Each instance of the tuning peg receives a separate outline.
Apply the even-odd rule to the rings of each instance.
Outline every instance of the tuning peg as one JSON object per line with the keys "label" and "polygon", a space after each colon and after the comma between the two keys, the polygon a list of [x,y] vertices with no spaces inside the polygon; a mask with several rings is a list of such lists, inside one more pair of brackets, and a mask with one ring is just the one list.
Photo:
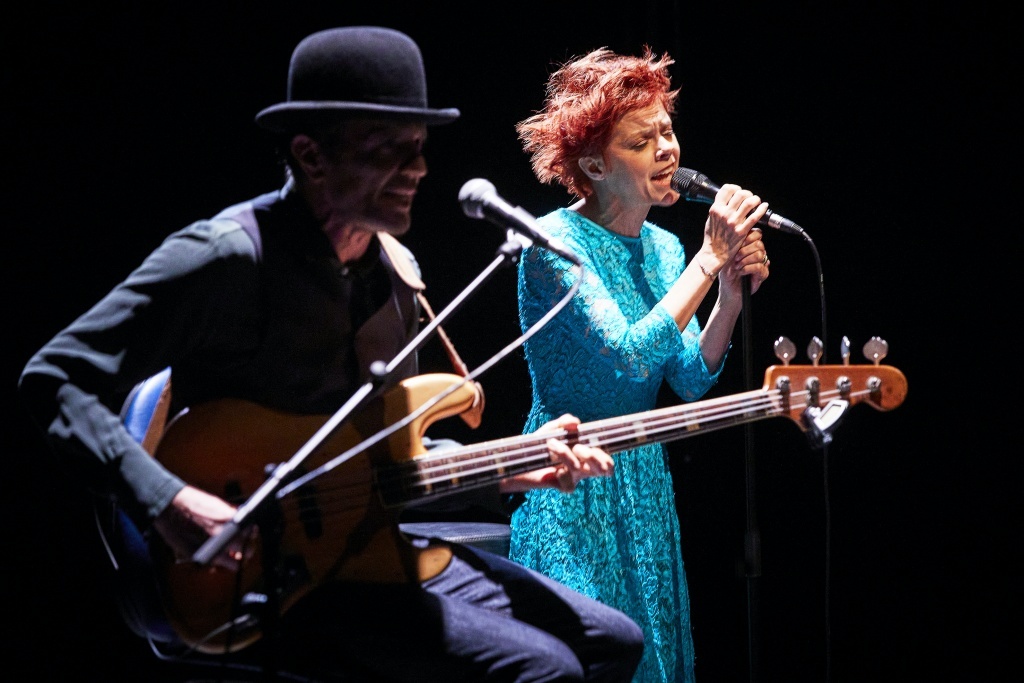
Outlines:
{"label": "tuning peg", "polygon": [[847,336],[843,336],[841,340],[840,356],[841,356],[843,365],[849,365],[849,360],[851,353],[850,348],[850,341]]}
{"label": "tuning peg", "polygon": [[875,365],[879,365],[882,359],[884,359],[888,351],[888,343],[880,337],[875,336],[865,343],[863,349],[863,353],[866,358],[872,361]]}
{"label": "tuning peg", "polygon": [[774,352],[776,356],[784,365],[788,365],[790,361],[795,355],[796,348],[792,341],[784,336],[780,336],[774,343]]}
{"label": "tuning peg", "polygon": [[808,345],[806,353],[814,366],[817,366],[820,358],[821,358],[823,350],[823,343],[820,338],[814,335]]}

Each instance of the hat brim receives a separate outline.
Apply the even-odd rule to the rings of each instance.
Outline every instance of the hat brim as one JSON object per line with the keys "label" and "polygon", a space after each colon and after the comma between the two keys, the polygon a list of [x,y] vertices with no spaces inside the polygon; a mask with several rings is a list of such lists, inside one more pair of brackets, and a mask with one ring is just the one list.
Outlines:
{"label": "hat brim", "polygon": [[294,132],[313,122],[321,122],[326,119],[336,116],[363,114],[403,120],[421,121],[428,125],[438,125],[452,122],[460,116],[460,111],[456,108],[435,109],[386,105],[358,102],[299,101],[282,103],[265,108],[256,115],[255,120],[258,125],[268,130],[283,133]]}

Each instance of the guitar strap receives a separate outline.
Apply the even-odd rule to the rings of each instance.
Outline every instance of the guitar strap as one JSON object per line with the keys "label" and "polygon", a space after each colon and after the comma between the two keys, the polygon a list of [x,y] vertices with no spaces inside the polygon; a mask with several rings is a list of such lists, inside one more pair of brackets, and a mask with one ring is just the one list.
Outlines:
{"label": "guitar strap", "polygon": [[[418,276],[397,239],[388,233],[378,232],[377,236],[384,251],[400,277],[411,287],[415,290],[419,303],[432,321],[436,317],[423,292],[426,286]],[[462,376],[467,376],[469,372],[468,368],[459,355],[450,339],[442,328],[438,325],[437,332],[445,347],[446,351],[453,366]]]}
{"label": "guitar strap", "polygon": [[[409,259],[407,251],[394,236],[384,232],[377,232],[377,237],[383,251],[397,274],[407,286],[414,290],[420,305],[432,322],[436,317],[424,293],[426,286],[418,275],[417,269]],[[438,326],[436,330],[450,361],[457,373],[464,377],[469,375],[469,369],[459,355],[452,342],[442,327]],[[475,429],[480,425],[484,406],[483,387],[477,382],[475,382],[477,400],[473,407],[460,414],[461,419],[471,428]]]}
{"label": "guitar strap", "polygon": [[[405,250],[396,238],[388,233],[378,232],[377,237],[381,247],[399,278],[415,292],[418,301],[431,320],[436,318],[423,292],[426,287],[419,276],[414,265],[409,259]],[[152,417],[141,444],[149,454],[153,455],[166,426],[171,400],[171,376],[169,375],[153,411]],[[227,219],[238,223],[253,241],[258,259],[262,258],[262,240],[251,203],[247,202],[225,209],[213,219]],[[468,376],[469,371],[442,327],[438,326],[437,331],[452,365],[461,376]],[[476,429],[481,422],[484,400],[483,388],[479,383],[475,383],[477,391],[478,402],[470,409],[459,415],[469,427]]]}

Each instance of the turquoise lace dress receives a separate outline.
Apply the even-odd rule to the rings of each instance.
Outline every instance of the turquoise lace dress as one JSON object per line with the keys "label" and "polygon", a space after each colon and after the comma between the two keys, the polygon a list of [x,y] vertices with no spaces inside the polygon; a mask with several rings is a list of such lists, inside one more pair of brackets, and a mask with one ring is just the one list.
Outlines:
{"label": "turquoise lace dress", "polygon": [[[719,377],[705,366],[699,347],[700,326],[695,316],[683,332],[659,302],[684,268],[686,255],[677,237],[647,221],[638,238],[625,238],[603,228],[568,209],[559,209],[539,219],[539,224],[580,256],[585,269],[582,284],[571,302],[524,345],[532,381],[533,400],[524,433],[530,433],[549,420],[569,411],[585,422],[653,409],[663,379],[686,401],[699,399]],[[616,453],[614,476],[584,479],[572,495],[549,489],[531,490],[512,518],[511,558],[626,613],[644,629],[645,654],[634,681],[643,683],[693,681],[694,654],[690,630],[689,604],[672,479],[664,448],[658,443]],[[553,308],[577,278],[568,262],[535,245],[525,250],[519,265],[519,306],[521,327],[525,330]]]}

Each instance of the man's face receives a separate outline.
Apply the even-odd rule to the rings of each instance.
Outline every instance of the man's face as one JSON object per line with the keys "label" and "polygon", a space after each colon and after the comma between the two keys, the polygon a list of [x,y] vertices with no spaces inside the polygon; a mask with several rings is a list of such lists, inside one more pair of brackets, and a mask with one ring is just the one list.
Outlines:
{"label": "man's face", "polygon": [[328,154],[325,166],[325,188],[333,216],[349,224],[358,224],[360,229],[373,232],[382,231],[397,235],[407,233],[411,222],[411,209],[418,184],[428,171],[422,149],[427,137],[426,124],[365,119],[347,121],[343,126],[341,136],[333,154]]}

